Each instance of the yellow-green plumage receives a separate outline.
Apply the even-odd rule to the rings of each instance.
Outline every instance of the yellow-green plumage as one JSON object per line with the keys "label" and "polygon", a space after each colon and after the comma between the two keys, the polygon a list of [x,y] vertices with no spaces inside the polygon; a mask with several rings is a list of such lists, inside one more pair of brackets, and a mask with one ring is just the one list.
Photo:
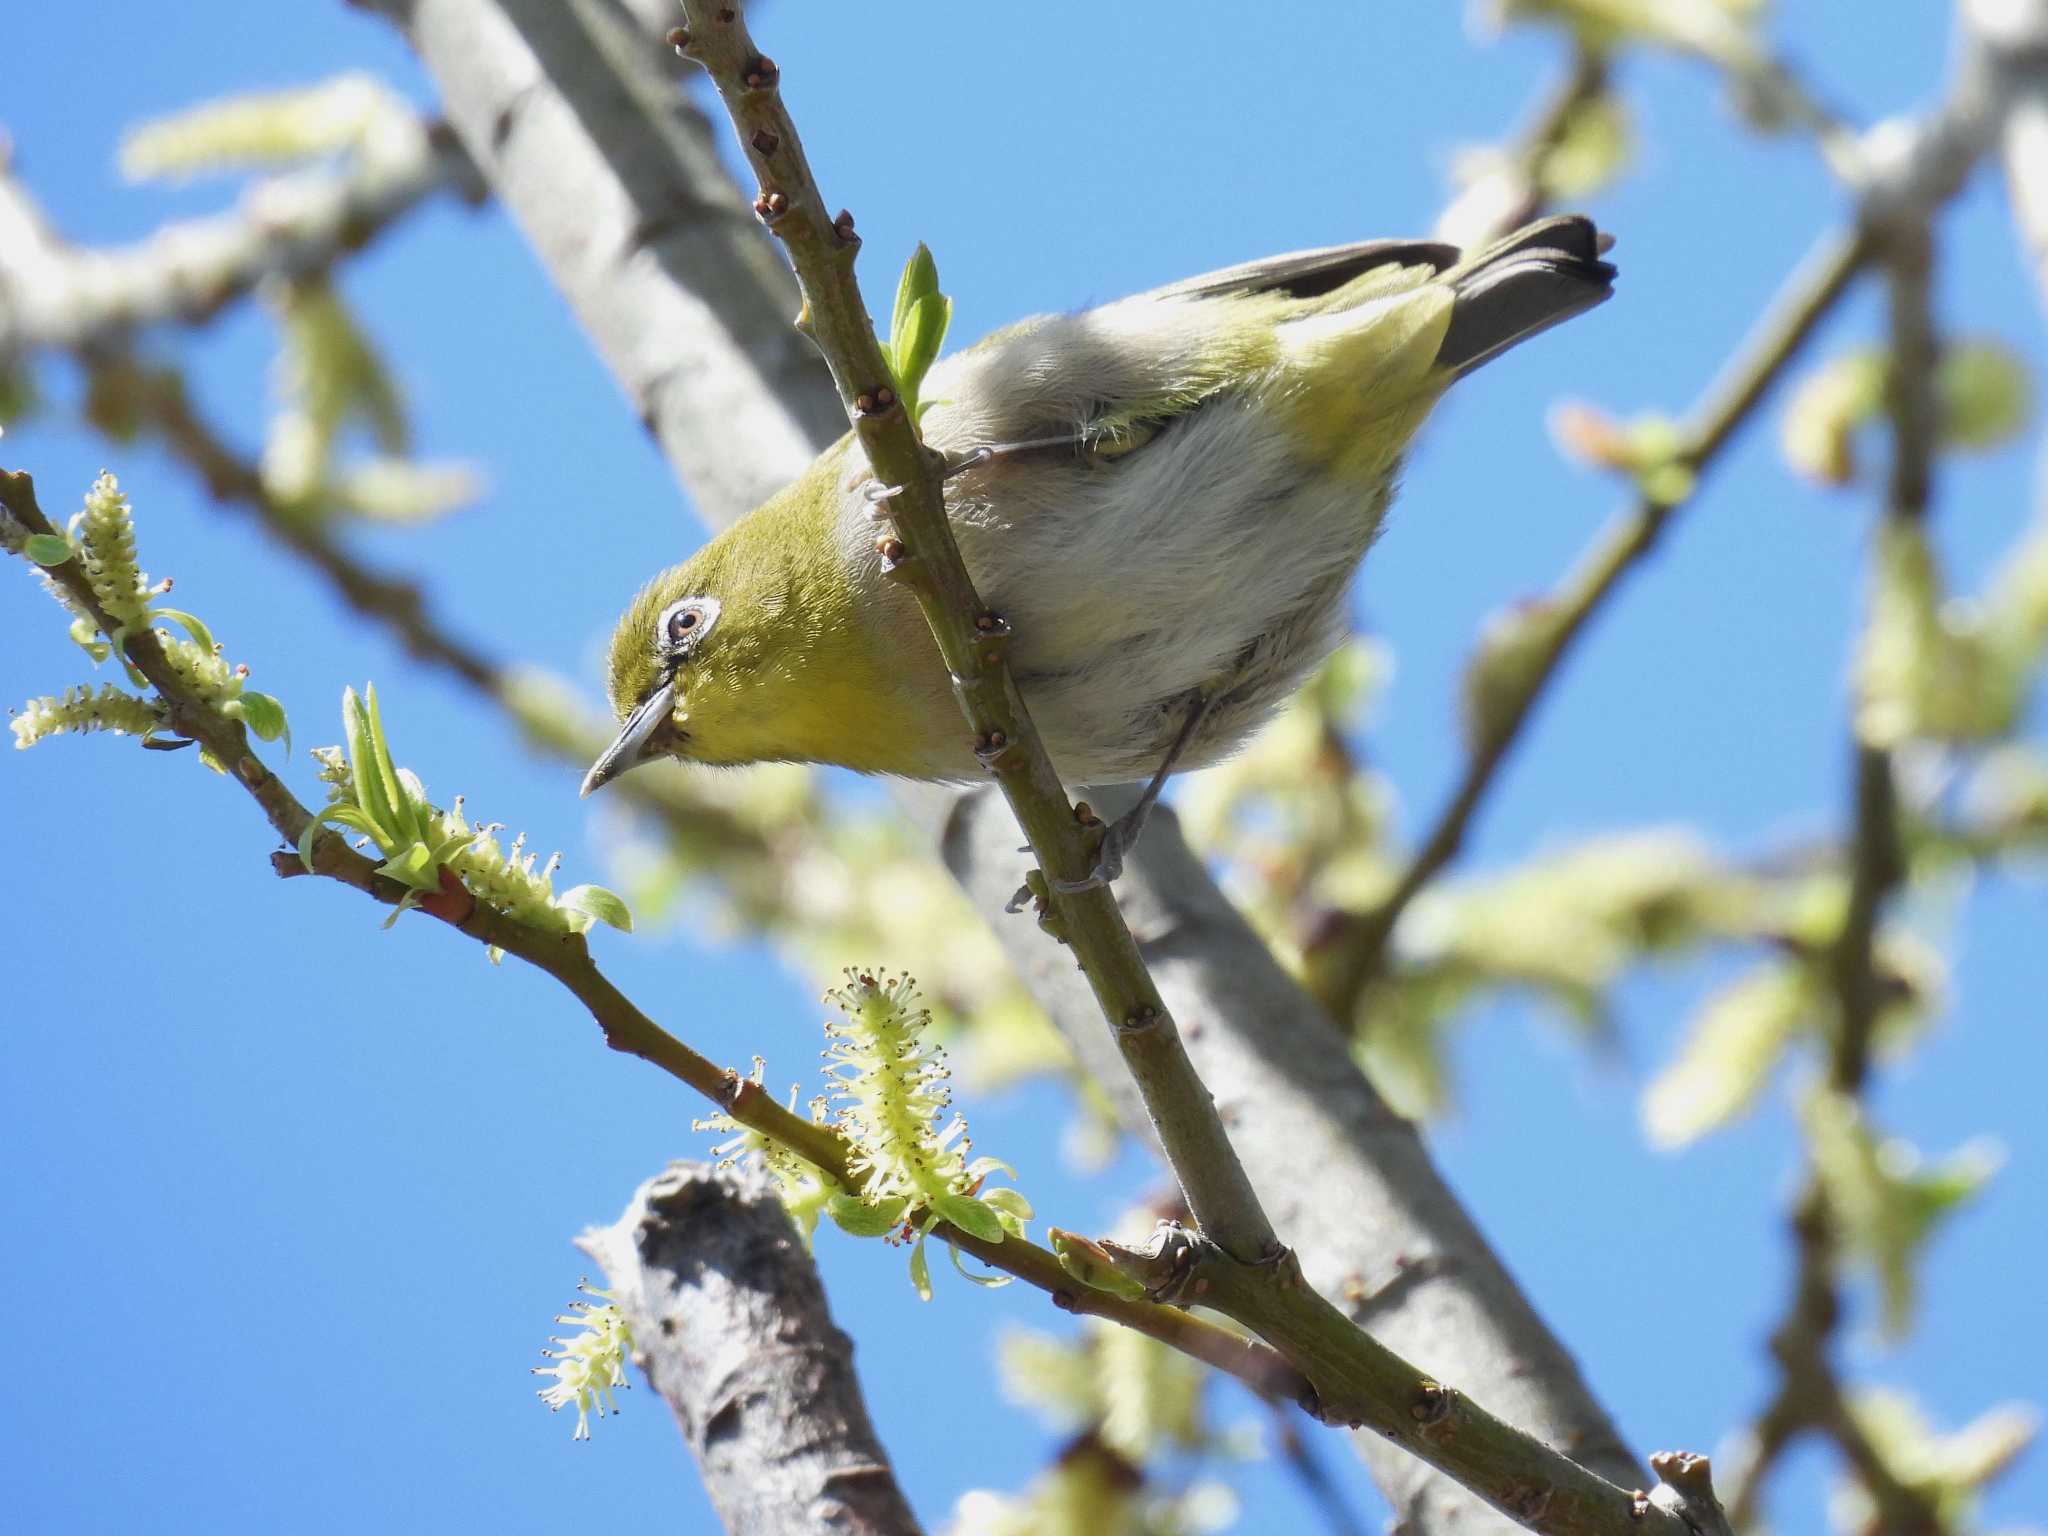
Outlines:
{"label": "yellow-green plumage", "polygon": [[[1445,388],[1501,350],[1606,298],[1613,274],[1590,222],[1568,217],[1533,226],[1466,261],[1442,245],[1386,242],[1270,259],[1074,315],[1028,320],[938,364],[924,382],[926,441],[957,460],[981,448],[1051,440],[1055,446],[1000,453],[949,482],[949,517],[981,596],[1012,624],[1011,667],[1054,762],[1070,784],[1146,778],[1160,763],[1197,696],[1209,702],[1181,766],[1211,762],[1249,734],[1341,637],[1347,581],[1378,529],[1404,449]],[[849,438],[827,450],[799,480],[643,590],[622,619],[611,650],[611,698],[628,726],[586,788],[656,754],[707,762],[814,761],[918,778],[971,778],[980,772],[941,663],[912,600],[881,575],[864,465]]]}

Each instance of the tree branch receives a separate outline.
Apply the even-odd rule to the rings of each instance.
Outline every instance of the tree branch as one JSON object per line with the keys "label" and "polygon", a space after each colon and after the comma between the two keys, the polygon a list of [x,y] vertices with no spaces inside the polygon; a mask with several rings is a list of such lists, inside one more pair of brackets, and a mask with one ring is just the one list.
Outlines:
{"label": "tree branch", "polygon": [[611,1291],[633,1334],[635,1362],[673,1410],[728,1536],[803,1536],[819,1531],[855,1536],[916,1536],[921,1531],[872,1425],[854,1369],[852,1343],[832,1321],[821,1279],[766,1174],[679,1161],[640,1187],[615,1225],[585,1232],[577,1244],[605,1270]]}
{"label": "tree branch", "polygon": [[[1886,270],[1889,334],[1884,404],[1894,443],[1883,520],[1902,528],[1923,523],[1929,508],[1941,414],[1935,385],[1940,343],[1931,308],[1934,217],[1963,182],[1996,123],[1981,51],[1967,47],[1957,89],[1941,116],[1874,167],[1862,210],[1867,242]],[[1754,1431],[1755,1453],[1732,1507],[1745,1519],[1755,1516],[1763,1484],[1775,1460],[1805,1431],[1819,1431],[1834,1443],[1871,1498],[1884,1536],[1923,1536],[1946,1529],[1937,1502],[1899,1477],[1855,1418],[1828,1352],[1842,1312],[1836,1277],[1837,1219],[1817,1170],[1811,1169],[1790,1221],[1797,1258],[1791,1302],[1770,1343],[1781,1368],[1781,1384]],[[1828,961],[1836,1003],[1825,1077],[1831,1092],[1860,1099],[1868,1084],[1883,987],[1875,946],[1882,909],[1906,875],[1899,843],[1899,810],[1892,752],[1855,736],[1851,731],[1852,784],[1845,912]]]}
{"label": "tree branch", "polygon": [[[440,87],[448,114],[494,184],[511,188],[505,200],[713,527],[724,525],[795,474],[844,427],[834,394],[812,357],[780,369],[733,356],[727,325],[751,353],[784,357],[795,290],[712,155],[700,118],[665,82],[655,47],[611,47],[598,71],[571,5],[552,26],[516,0],[377,0],[374,7],[400,23]],[[1332,1199],[1274,1207],[1302,1238],[1302,1262],[1328,1296],[1379,1296],[1374,1323],[1396,1344],[1500,1402],[1519,1422],[1623,1483],[1643,1479],[1568,1358],[1482,1240],[1409,1127],[1385,1110],[1313,1003],[1249,932],[1167,818],[1150,825],[1121,884],[1127,909],[1138,886],[1154,889],[1180,954],[1151,953],[1178,1015],[1197,1024],[1188,1042],[1208,1081],[1235,1083],[1206,1054],[1217,1044],[1268,1075],[1283,1070],[1304,1087],[1323,1086],[1312,1155],[1284,1133],[1295,1096],[1272,1114],[1240,1119],[1240,1146],[1269,1202],[1312,1162]],[[957,794],[923,786],[905,794],[929,828],[972,824],[982,836],[946,839],[948,862],[991,913],[1014,885],[1015,841],[983,789]],[[1419,1531],[1499,1529],[1499,1522],[1455,1485],[1370,1434],[1354,1439],[1395,1506]],[[995,930],[1067,1036],[1086,1051],[1106,1046],[1092,998],[1057,951],[1026,925],[996,923]],[[785,389],[815,433],[793,448],[787,431],[752,432],[776,407],[754,395]],[[626,102],[658,120],[643,131],[614,126],[609,156],[582,125],[604,119]],[[1129,1080],[1107,1053],[1092,1074],[1114,1092]],[[726,414],[694,419],[678,402],[719,398]],[[727,236],[684,238],[679,223],[717,221]],[[576,232],[594,227],[600,259],[583,259]],[[607,231],[644,232],[652,246],[642,253]],[[734,490],[726,477],[743,466],[755,479],[752,491]],[[674,364],[652,369],[646,347]],[[1134,1103],[1125,1123],[1145,1127]],[[664,295],[656,280],[687,290]]]}
{"label": "tree branch", "polygon": [[167,225],[136,245],[115,249],[69,247],[50,229],[11,172],[6,146],[0,143],[0,357],[41,346],[87,353],[127,340],[138,328],[159,323],[201,324],[269,276],[302,276],[329,267],[343,251],[359,249],[430,197],[447,189],[473,203],[484,196],[484,186],[467,154],[444,124],[423,124],[402,143],[388,141],[376,159],[361,159],[344,173],[307,172],[260,182],[236,212]]}
{"label": "tree branch", "polygon": [[750,38],[738,4],[684,0],[689,26],[670,35],[681,53],[706,67],[763,188],[755,208],[786,249],[804,295],[803,326],[826,359],[870,466],[881,485],[896,488],[887,506],[898,536],[888,558],[898,579],[914,594],[953,680],[956,697],[1049,883],[1037,892],[1089,980],[1190,1207],[1205,1235],[1240,1264],[1270,1262],[1280,1246],[1218,1119],[1210,1094],[1195,1073],[1110,891],[1104,886],[1068,894],[1060,886],[1081,882],[1093,862],[1088,831],[1077,817],[1006,666],[1007,629],[980,599],[954,540],[944,504],[940,459],[922,444],[893,383],[852,271],[858,247],[848,216],[833,217],[812,177],[797,131],[782,103],[778,72]]}
{"label": "tree branch", "polygon": [[721,527],[777,490],[845,429],[844,417],[813,352],[792,329],[797,290],[716,157],[707,124],[665,77],[651,38],[628,12],[606,0],[353,0],[399,24],[440,87],[450,122],[559,287],[704,517]]}
{"label": "tree branch", "polygon": [[[593,962],[583,935],[547,933],[463,894],[425,900],[420,907],[478,943],[520,958],[547,973],[584,1004],[612,1049],[638,1057],[689,1086],[737,1122],[792,1148],[850,1192],[864,1187],[849,1167],[846,1144],[834,1129],[797,1116],[740,1074],[719,1067],[660,1026],[619,991]],[[1051,1251],[1014,1237],[996,1244],[941,1222],[934,1234],[988,1264],[1045,1291],[1062,1309],[1118,1321],[1244,1380],[1259,1392],[1305,1402],[1313,1396],[1306,1380],[1268,1347],[1174,1308],[1126,1298],[1076,1283]],[[244,727],[193,693],[169,663],[152,628],[127,633],[122,652],[153,686],[168,708],[168,727],[201,743],[258,804],[280,839],[295,847],[314,816],[253,752]],[[397,905],[405,891],[338,835],[322,831],[313,843],[312,872],[351,886],[388,905]],[[0,505],[30,534],[56,533],[38,505],[29,475],[0,470]],[[108,637],[121,628],[102,609],[76,558],[47,571]],[[275,854],[272,865],[281,876],[306,873],[295,851]]]}

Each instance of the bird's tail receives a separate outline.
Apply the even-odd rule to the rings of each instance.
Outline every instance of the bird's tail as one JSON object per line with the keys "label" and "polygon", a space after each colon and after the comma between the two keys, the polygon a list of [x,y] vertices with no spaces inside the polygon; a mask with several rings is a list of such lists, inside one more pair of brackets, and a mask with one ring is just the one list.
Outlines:
{"label": "bird's tail", "polygon": [[1436,365],[1459,378],[1521,342],[1608,299],[1617,269],[1601,258],[1611,242],[1584,216],[1566,215],[1530,224],[1494,245],[1447,268],[1438,280],[1452,286],[1456,300],[1436,356]]}

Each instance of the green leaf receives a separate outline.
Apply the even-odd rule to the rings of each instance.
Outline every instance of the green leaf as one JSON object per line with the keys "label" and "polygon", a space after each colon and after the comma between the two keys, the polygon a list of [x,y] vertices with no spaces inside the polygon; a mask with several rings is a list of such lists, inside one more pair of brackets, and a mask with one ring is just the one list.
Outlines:
{"label": "green leaf", "polygon": [[351,805],[335,805],[324,809],[310,821],[299,837],[298,848],[302,863],[310,872],[312,846],[323,825],[330,823],[348,827],[374,837],[378,836],[378,829],[358,807]]}
{"label": "green leaf", "polygon": [[1003,1220],[1006,1228],[1021,1237],[1023,1224],[1033,1216],[1034,1210],[1030,1203],[1018,1190],[1007,1186],[984,1191],[980,1198],[982,1203],[994,1209]]}
{"label": "green leaf", "polygon": [[917,397],[924,377],[938,355],[951,320],[951,301],[939,291],[935,263],[928,248],[921,243],[907,264],[899,284],[888,344],[885,349],[905,406],[915,417],[918,413]]}
{"label": "green leaf", "polygon": [[826,1203],[826,1212],[841,1229],[855,1237],[878,1237],[886,1234],[902,1223],[908,1202],[900,1198],[871,1205],[854,1196],[843,1194],[834,1194]]}
{"label": "green leaf", "polygon": [[427,831],[422,794],[412,792],[418,781],[415,777],[412,786],[407,785],[393,759],[382,722],[380,705],[374,684],[366,684],[366,703],[370,728],[370,739],[377,767],[383,778],[386,793],[396,821],[396,827],[407,841],[425,841]]}
{"label": "green leaf", "polygon": [[1000,1288],[1011,1282],[1012,1276],[998,1273],[977,1273],[966,1268],[959,1251],[954,1245],[948,1244],[948,1252],[954,1267],[961,1276],[972,1283],[985,1288]]}
{"label": "green leaf", "polygon": [[[395,844],[425,841],[425,831],[417,802],[401,778],[389,748],[374,684],[367,684],[363,706],[363,722],[369,779],[376,785],[383,810],[378,819],[390,830]],[[364,764],[356,768],[359,786],[364,781]]]}
{"label": "green leaf", "polygon": [[940,324],[940,300],[934,297],[925,297],[912,306],[904,326],[898,331],[892,351],[899,381],[905,390],[914,392],[936,354],[936,333]]}
{"label": "green leaf", "polygon": [[388,917],[380,926],[380,930],[387,931],[408,911],[418,906],[418,894],[411,890],[407,890]]}
{"label": "green leaf", "polygon": [[405,840],[399,834],[382,777],[378,770],[372,745],[370,718],[361,699],[352,687],[345,687],[343,703],[343,719],[346,745],[357,804],[378,830],[374,833],[380,845],[388,850],[398,848]]}
{"label": "green leaf", "polygon": [[920,301],[939,292],[935,261],[927,246],[921,242],[906,263],[900,278],[891,321],[891,351],[898,359],[906,353],[901,340],[911,322],[912,313]]}
{"label": "green leaf", "polygon": [[96,624],[92,620],[81,618],[74,621],[68,631],[70,638],[90,655],[95,663],[104,662],[111,653],[112,647],[102,638]]}
{"label": "green leaf", "polygon": [[274,696],[254,691],[244,691],[235,702],[239,704],[241,717],[248,728],[262,741],[275,741],[281,737],[286,741],[287,756],[290,750],[289,727],[283,707]]}
{"label": "green leaf", "polygon": [[1710,998],[1698,1013],[1676,1060],[1658,1076],[1645,1093],[1641,1112],[1651,1140],[1664,1148],[1683,1146],[1728,1123],[1749,1108],[1762,1091],[1786,1051],[1811,1016],[1814,1005],[1811,981],[1798,967],[1775,964],[1762,967]]}
{"label": "green leaf", "polygon": [[22,554],[40,566],[49,567],[60,565],[72,557],[73,548],[69,540],[62,535],[53,533],[39,533],[28,535],[22,547]]}
{"label": "green leaf", "polygon": [[446,865],[456,854],[473,842],[482,834],[479,830],[472,830],[466,833],[451,835],[433,848],[430,857],[435,865]]}
{"label": "green leaf", "polygon": [[[108,638],[108,650],[118,658],[130,682],[138,688],[145,689],[152,686],[149,680],[126,654],[124,647],[129,636],[133,631],[132,626],[124,624],[117,627]],[[76,635],[74,626],[74,640]]]}
{"label": "green leaf", "polygon": [[633,931],[632,915],[625,902],[611,890],[592,884],[584,884],[571,889],[557,898],[556,907],[580,911],[621,931],[629,933]]}
{"label": "green leaf", "polygon": [[431,894],[440,890],[438,870],[429,848],[422,843],[413,842],[383,862],[376,871],[424,894]]}
{"label": "green leaf", "polygon": [[910,1258],[910,1275],[913,1286],[922,1301],[931,1301],[933,1294],[926,1251],[926,1234],[921,1232],[914,1244]]}
{"label": "green leaf", "polygon": [[956,1194],[940,1194],[931,1200],[932,1211],[966,1233],[985,1242],[1000,1243],[1004,1237],[1004,1230],[997,1212],[980,1200]]}
{"label": "green leaf", "polygon": [[182,610],[167,608],[158,608],[151,611],[145,616],[150,619],[168,619],[183,628],[194,643],[210,654],[214,652],[216,643],[207,626],[195,616]]}
{"label": "green leaf", "polygon": [[313,868],[312,859],[313,847],[322,829],[325,816],[317,816],[310,820],[299,836],[297,846],[302,867],[310,873]]}

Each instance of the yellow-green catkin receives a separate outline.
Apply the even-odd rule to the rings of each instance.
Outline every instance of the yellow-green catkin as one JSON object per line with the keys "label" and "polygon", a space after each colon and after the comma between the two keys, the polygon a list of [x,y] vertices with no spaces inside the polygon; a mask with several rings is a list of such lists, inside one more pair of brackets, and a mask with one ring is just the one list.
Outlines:
{"label": "yellow-green catkin", "polygon": [[32,698],[10,722],[17,749],[24,750],[51,736],[101,731],[140,736],[162,724],[160,707],[109,683],[96,690],[87,685],[72,686],[61,695]]}
{"label": "yellow-green catkin", "polygon": [[849,969],[845,986],[826,994],[846,1014],[843,1021],[827,1022],[826,1075],[835,1081],[829,1097],[839,1104],[838,1119],[852,1149],[848,1165],[869,1205],[903,1197],[915,1203],[960,1190],[967,1182],[965,1123],[957,1115],[939,1126],[952,1101],[945,1052],[922,1038],[930,1019],[910,976],[879,976]]}
{"label": "yellow-green catkin", "polygon": [[139,566],[131,509],[113,474],[103,472],[90,488],[75,526],[82,545],[79,555],[82,568],[100,604],[119,627],[142,626],[148,617],[149,595],[147,580]]}

